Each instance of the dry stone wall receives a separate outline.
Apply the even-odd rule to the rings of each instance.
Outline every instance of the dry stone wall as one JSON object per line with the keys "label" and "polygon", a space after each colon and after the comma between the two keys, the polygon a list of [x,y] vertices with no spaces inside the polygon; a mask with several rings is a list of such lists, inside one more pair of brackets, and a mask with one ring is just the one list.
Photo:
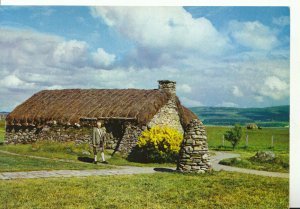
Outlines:
{"label": "dry stone wall", "polygon": [[[9,126],[6,128],[5,141],[6,144],[28,144],[36,142],[45,140],[50,141],[55,141],[62,142],[73,141],[76,143],[90,143],[92,136],[92,127],[87,127],[83,126],[79,127],[54,125],[55,126],[46,126],[38,128],[34,126]],[[119,151],[127,155],[136,144],[139,136],[143,130],[139,127],[129,123],[128,123],[123,126],[119,126],[117,131],[117,124],[109,124],[107,128],[107,133],[105,137],[106,145],[106,149],[111,149]]]}
{"label": "dry stone wall", "polygon": [[147,127],[139,128],[139,127],[129,123],[125,125],[126,126],[124,134],[122,140],[120,140],[118,147],[117,145],[117,150],[124,154],[129,154],[133,147],[135,147],[137,143],[138,139],[138,138],[141,134],[144,128],[145,130],[146,128]]}
{"label": "dry stone wall", "polygon": [[179,115],[176,104],[175,99],[176,98],[171,98],[167,103],[167,104],[163,106],[148,124],[148,127],[151,128],[154,126],[158,125],[161,126],[167,126],[173,128],[177,130],[181,133],[185,132],[184,131],[181,124]]}
{"label": "dry stone wall", "polygon": [[68,141],[74,141],[78,143],[88,143],[91,137],[91,132],[90,128],[85,128],[87,127],[81,128],[70,127],[56,126],[46,126],[38,128],[39,127],[22,126],[18,127],[18,126],[12,127],[6,127],[5,142],[7,144],[26,144],[44,140],[65,142]]}
{"label": "dry stone wall", "polygon": [[177,169],[182,172],[193,173],[204,173],[211,170],[210,159],[208,149],[207,138],[205,128],[201,121],[197,119],[193,119],[187,127],[184,136],[184,138],[179,155],[179,161],[178,159]]}

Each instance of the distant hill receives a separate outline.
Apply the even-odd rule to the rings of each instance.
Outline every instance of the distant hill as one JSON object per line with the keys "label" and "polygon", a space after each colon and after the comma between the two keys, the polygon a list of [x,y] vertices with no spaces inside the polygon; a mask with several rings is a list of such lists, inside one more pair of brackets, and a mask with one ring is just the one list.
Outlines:
{"label": "distant hill", "polygon": [[242,125],[249,123],[255,123],[259,126],[264,127],[284,127],[289,125],[289,113],[290,105],[280,106],[261,108],[245,108],[223,107],[196,107],[190,108],[202,121],[206,125],[234,125],[235,123],[239,123]]}
{"label": "distant hill", "polygon": [[0,112],[0,120],[4,120],[5,118],[9,113],[10,112]]}

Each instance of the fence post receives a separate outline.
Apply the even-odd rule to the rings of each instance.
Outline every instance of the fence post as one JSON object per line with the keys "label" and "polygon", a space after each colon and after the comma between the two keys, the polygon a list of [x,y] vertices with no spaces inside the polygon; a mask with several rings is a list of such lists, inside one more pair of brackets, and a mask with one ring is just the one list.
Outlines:
{"label": "fence post", "polygon": [[274,147],[274,136],[272,134],[271,147]]}
{"label": "fence post", "polygon": [[248,147],[248,135],[246,135],[246,147]]}
{"label": "fence post", "polygon": [[222,145],[224,148],[224,135],[222,135]]}

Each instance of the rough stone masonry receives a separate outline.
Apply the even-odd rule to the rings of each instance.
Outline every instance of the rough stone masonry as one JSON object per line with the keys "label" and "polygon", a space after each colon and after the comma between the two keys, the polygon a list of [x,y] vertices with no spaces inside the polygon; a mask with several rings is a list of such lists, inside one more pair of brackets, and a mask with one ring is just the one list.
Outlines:
{"label": "rough stone masonry", "polygon": [[207,138],[205,128],[201,121],[197,119],[193,119],[187,127],[186,131],[184,135],[184,139],[182,143],[177,166],[177,170],[188,173],[204,173],[211,170],[210,159],[208,149]]}

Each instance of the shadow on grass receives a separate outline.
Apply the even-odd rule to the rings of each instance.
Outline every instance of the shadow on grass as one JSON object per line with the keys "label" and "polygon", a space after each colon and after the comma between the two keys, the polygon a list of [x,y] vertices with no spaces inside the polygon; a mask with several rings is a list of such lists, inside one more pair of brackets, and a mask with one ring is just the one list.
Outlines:
{"label": "shadow on grass", "polygon": [[167,168],[154,168],[155,171],[160,172],[175,173],[179,172],[175,169]]}
{"label": "shadow on grass", "polygon": [[95,162],[94,161],[94,159],[89,157],[78,157],[77,159],[82,162],[91,163]]}

